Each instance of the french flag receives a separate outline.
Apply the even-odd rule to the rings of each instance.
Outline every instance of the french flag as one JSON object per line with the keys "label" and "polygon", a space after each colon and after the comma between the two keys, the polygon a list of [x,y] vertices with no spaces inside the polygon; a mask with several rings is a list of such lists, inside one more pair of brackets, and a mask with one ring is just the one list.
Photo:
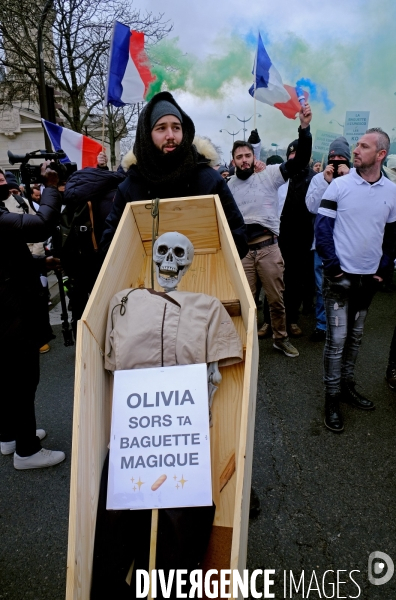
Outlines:
{"label": "french flag", "polygon": [[[275,103],[274,106],[280,110],[287,118],[292,119],[296,119],[297,113],[299,113],[301,106],[297,95],[296,88],[285,84],[284,87],[289,94],[290,98],[287,102],[283,103]],[[309,92],[302,90],[306,103],[309,97]]]}
{"label": "french flag", "polygon": [[151,72],[148,58],[144,50],[144,33],[130,30],[129,27],[117,21],[114,22],[110,53],[105,103],[119,107],[140,102],[144,100],[148,91],[149,86],[156,78]]}
{"label": "french flag", "polygon": [[66,158],[61,160],[62,163],[72,162],[76,163],[78,169],[97,166],[97,156],[103,149],[101,144],[95,140],[84,135],[42,119],[43,124],[53,147],[54,151],[62,151],[66,154]]}
{"label": "french flag", "polygon": [[[295,88],[283,84],[281,76],[273,64],[265,48],[259,33],[258,43],[253,73],[255,76],[255,82],[249,90],[250,95],[262,102],[270,105],[280,110],[288,118],[295,119],[297,114],[300,110],[301,106],[298,100]],[[309,94],[304,91],[305,100],[307,101]]]}
{"label": "french flag", "polygon": [[278,103],[285,103],[290,100],[290,96],[283,84],[281,76],[273,64],[266,50],[262,41],[261,34],[259,34],[258,43],[253,72],[255,76],[255,81],[249,90],[250,95],[262,102],[274,106]]}

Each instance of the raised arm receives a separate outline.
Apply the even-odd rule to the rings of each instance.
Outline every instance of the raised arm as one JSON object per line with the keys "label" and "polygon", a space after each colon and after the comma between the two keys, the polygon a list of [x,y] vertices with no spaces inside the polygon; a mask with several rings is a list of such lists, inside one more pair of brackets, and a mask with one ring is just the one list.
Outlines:
{"label": "raised arm", "polygon": [[285,181],[291,178],[307,166],[308,166],[312,151],[312,137],[310,131],[310,123],[312,119],[312,112],[309,104],[307,103],[305,107],[301,107],[299,115],[300,121],[298,144],[294,158],[288,160],[280,165],[280,170]]}

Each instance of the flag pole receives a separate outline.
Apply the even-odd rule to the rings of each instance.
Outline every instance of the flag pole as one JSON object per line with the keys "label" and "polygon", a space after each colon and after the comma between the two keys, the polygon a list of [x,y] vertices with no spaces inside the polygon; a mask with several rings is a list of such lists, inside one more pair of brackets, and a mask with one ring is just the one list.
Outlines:
{"label": "flag pole", "polygon": [[[255,61],[254,74],[254,96],[253,94],[254,100],[254,129],[256,129],[256,90],[257,80],[256,78],[257,66],[258,50],[259,36],[257,45]],[[260,35],[259,32],[258,35]]]}
{"label": "flag pole", "polygon": [[113,21],[112,34],[110,44],[110,49],[108,61],[108,65],[106,82],[105,91],[105,95],[103,103],[103,107],[102,130],[102,149],[105,154],[104,140],[105,136],[105,117],[106,109],[109,103],[108,96],[109,81],[110,71],[110,67],[112,59],[113,49],[113,43],[115,34],[115,30],[117,22],[116,20]]}
{"label": "flag pole", "polygon": [[104,154],[105,152],[104,142],[105,134],[105,118],[106,106],[104,101],[103,106],[103,110],[102,129],[102,147]]}

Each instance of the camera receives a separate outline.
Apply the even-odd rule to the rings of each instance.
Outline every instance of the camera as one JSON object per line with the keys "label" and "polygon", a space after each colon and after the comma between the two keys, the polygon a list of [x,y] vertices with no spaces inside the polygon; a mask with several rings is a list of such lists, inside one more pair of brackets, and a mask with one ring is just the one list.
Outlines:
{"label": "camera", "polygon": [[9,151],[7,152],[9,159],[10,165],[21,163],[20,171],[22,180],[28,190],[31,183],[42,183],[41,169],[41,165],[30,165],[29,162],[31,159],[46,160],[52,161],[48,167],[58,173],[60,183],[66,181],[71,174],[77,171],[77,164],[69,162],[63,164],[61,161],[66,158],[66,154],[62,151],[54,152],[51,153],[44,150],[37,150],[30,153],[26,153],[25,155],[16,155]]}

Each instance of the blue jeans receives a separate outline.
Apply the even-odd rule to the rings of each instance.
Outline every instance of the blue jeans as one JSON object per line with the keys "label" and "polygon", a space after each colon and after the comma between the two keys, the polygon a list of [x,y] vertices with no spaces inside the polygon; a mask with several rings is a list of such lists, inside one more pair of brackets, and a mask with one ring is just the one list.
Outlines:
{"label": "blue jeans", "polygon": [[323,291],[327,321],[327,333],[324,351],[324,381],[326,393],[333,395],[338,394],[341,390],[341,380],[348,381],[354,381],[354,369],[363,334],[363,329],[369,306],[379,285],[372,275],[345,274],[339,278],[332,278],[324,277]]}
{"label": "blue jeans", "polygon": [[314,270],[316,293],[316,305],[315,309],[316,317],[316,329],[319,330],[326,331],[326,317],[324,304],[322,291],[323,281],[323,272],[322,261],[318,254],[316,250],[314,250]]}

